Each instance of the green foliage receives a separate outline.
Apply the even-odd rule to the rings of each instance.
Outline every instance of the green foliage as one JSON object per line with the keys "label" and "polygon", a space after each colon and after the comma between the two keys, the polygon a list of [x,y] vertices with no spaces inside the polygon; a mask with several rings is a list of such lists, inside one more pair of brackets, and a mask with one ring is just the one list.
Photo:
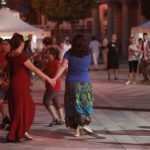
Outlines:
{"label": "green foliage", "polygon": [[150,19],[150,0],[140,0],[142,13],[144,17],[147,17],[145,18]]}
{"label": "green foliage", "polygon": [[92,9],[95,5],[95,4],[94,0],[31,0],[31,3],[33,7],[34,8],[39,12],[44,14],[49,20],[56,22],[59,24],[65,21],[72,23],[77,23],[80,19],[84,19],[90,16],[91,14]]}

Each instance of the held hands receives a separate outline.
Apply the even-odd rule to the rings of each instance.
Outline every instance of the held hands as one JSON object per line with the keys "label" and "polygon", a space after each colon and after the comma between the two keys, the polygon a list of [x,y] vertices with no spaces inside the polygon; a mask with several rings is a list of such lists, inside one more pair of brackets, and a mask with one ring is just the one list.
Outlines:
{"label": "held hands", "polygon": [[50,83],[48,84],[50,84],[54,87],[56,83],[56,80],[54,79],[52,79],[48,77],[47,81]]}

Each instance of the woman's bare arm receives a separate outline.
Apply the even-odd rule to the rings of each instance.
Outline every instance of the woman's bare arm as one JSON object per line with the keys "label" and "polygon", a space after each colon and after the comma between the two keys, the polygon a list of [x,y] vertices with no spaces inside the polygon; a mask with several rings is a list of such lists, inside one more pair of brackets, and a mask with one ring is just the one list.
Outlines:
{"label": "woman's bare arm", "polygon": [[143,53],[143,51],[139,50],[139,49],[132,46],[129,46],[129,50],[131,51]]}
{"label": "woman's bare arm", "polygon": [[62,74],[67,67],[68,65],[68,60],[67,59],[63,59],[63,60],[59,67],[58,68],[58,69],[54,78],[54,79],[58,79]]}
{"label": "woman's bare arm", "polygon": [[37,75],[43,80],[46,81],[47,80],[50,84],[54,84],[55,81],[51,79],[46,75],[39,69],[33,65],[31,61],[29,59],[25,61],[24,64],[26,67]]}

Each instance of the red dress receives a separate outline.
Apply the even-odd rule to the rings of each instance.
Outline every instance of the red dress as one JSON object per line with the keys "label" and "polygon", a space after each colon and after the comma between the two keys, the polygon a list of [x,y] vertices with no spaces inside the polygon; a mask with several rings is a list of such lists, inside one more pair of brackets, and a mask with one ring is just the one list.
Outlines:
{"label": "red dress", "polygon": [[28,59],[27,53],[23,52],[19,54],[19,55],[11,57],[8,57],[8,59],[10,67],[10,77],[11,79],[10,92],[8,104],[9,104],[9,111],[11,122],[11,126],[10,130],[8,134],[8,141],[17,141],[24,137],[25,132],[27,132],[32,124],[33,120],[34,120],[35,110],[35,105],[30,94],[30,89],[29,91],[30,83],[30,78],[28,69],[24,66],[24,62]]}
{"label": "red dress", "polygon": [[3,53],[1,51],[0,54],[0,63],[1,63],[5,61],[5,57]]}

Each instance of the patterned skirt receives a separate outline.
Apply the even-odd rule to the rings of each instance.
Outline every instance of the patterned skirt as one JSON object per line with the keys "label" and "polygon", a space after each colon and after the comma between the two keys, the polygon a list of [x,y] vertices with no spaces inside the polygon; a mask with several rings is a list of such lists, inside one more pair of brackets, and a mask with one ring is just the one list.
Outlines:
{"label": "patterned skirt", "polygon": [[64,102],[65,108],[65,113],[66,127],[69,127],[75,129],[79,125],[83,126],[84,125],[88,125],[91,121],[91,116],[93,112],[93,103],[94,97],[91,85],[90,83],[66,83],[65,90],[65,98]]}

